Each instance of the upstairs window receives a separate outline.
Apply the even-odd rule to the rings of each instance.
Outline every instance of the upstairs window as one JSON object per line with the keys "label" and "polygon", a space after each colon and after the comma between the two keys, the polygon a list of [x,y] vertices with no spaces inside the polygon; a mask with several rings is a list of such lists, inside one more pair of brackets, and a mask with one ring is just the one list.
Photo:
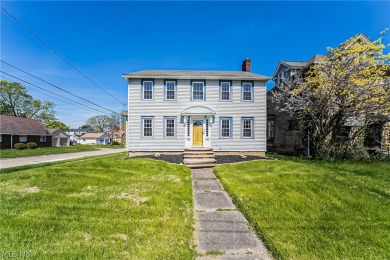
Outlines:
{"label": "upstairs window", "polygon": [[204,83],[202,82],[194,82],[192,85],[192,100],[204,100]]}
{"label": "upstairs window", "polygon": [[174,81],[167,81],[165,85],[165,99],[168,100],[175,100],[176,98],[176,82]]}
{"label": "upstairs window", "polygon": [[151,117],[143,117],[142,120],[142,137],[153,137],[153,118]]}
{"label": "upstairs window", "polygon": [[144,81],[143,84],[143,100],[153,100],[153,81]]}
{"label": "upstairs window", "polygon": [[243,83],[242,86],[242,100],[245,101],[253,101],[253,88],[252,83]]}
{"label": "upstairs window", "polygon": [[253,138],[253,118],[242,118],[242,138]]}
{"label": "upstairs window", "polygon": [[221,82],[220,87],[220,100],[223,101],[230,101],[231,99],[231,87],[230,82]]}

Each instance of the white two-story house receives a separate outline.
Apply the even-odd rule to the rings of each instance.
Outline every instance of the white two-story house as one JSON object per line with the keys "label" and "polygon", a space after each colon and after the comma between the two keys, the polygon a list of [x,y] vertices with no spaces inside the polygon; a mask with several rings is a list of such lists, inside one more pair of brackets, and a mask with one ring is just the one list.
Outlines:
{"label": "white two-story house", "polygon": [[128,86],[128,109],[127,148],[128,152],[139,151],[182,151],[189,148],[211,148],[215,151],[247,151],[266,152],[266,82],[271,78],[250,72],[250,60],[246,59],[242,64],[242,71],[195,71],[173,70],[145,70],[122,75],[126,79]]}

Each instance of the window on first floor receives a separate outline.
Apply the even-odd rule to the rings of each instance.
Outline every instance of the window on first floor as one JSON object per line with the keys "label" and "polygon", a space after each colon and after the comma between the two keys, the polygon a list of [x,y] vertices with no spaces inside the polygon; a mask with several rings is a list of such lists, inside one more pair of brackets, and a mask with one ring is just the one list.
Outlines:
{"label": "window on first floor", "polygon": [[164,120],[164,126],[165,132],[164,136],[167,138],[174,138],[176,134],[175,132],[176,128],[176,117],[165,117]]}
{"label": "window on first floor", "polygon": [[0,144],[2,141],[2,135],[0,133]]}
{"label": "window on first floor", "polygon": [[267,139],[273,139],[275,134],[275,119],[273,118],[268,118],[267,123]]}
{"label": "window on first floor", "polygon": [[46,136],[40,136],[40,142],[46,142]]}
{"label": "window on first floor", "polygon": [[20,135],[19,138],[19,142],[22,143],[27,142],[27,136],[25,135]]}
{"label": "window on first floor", "polygon": [[231,138],[232,136],[232,118],[221,118],[220,121],[220,137],[223,138]]}
{"label": "window on first floor", "polygon": [[153,137],[153,122],[154,118],[152,117],[142,117],[142,137]]}
{"label": "window on first floor", "polygon": [[242,138],[253,138],[253,118],[242,118]]}
{"label": "window on first floor", "polygon": [[299,121],[295,119],[291,119],[293,120],[288,120],[288,126],[287,131],[299,131],[300,129],[299,125]]}

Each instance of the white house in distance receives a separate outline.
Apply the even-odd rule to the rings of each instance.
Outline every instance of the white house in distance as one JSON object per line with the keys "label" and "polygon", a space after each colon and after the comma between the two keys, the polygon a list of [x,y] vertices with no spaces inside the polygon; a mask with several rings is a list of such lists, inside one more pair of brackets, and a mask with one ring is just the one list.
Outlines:
{"label": "white house in distance", "polygon": [[110,139],[108,135],[104,133],[86,133],[82,135],[78,140],[80,144],[98,144],[107,145],[110,143]]}
{"label": "white house in distance", "polygon": [[201,71],[167,70],[145,70],[122,75],[127,80],[128,88],[128,108],[127,147],[128,152],[139,151],[182,151],[186,149],[205,149],[210,148],[216,151],[247,151],[265,153],[266,149],[266,82],[271,78],[250,72],[251,60],[247,59],[242,62],[242,71]]}

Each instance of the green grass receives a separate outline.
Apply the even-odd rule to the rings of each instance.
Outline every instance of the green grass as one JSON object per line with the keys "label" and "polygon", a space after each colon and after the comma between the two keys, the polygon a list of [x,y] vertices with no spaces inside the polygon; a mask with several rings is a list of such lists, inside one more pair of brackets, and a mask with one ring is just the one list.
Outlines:
{"label": "green grass", "polygon": [[36,259],[190,259],[194,257],[194,250],[192,244],[193,220],[191,184],[190,170],[186,167],[148,159],[123,159],[124,153],[105,157],[66,162],[60,162],[44,166],[5,172],[0,175],[0,199],[1,203],[0,218],[0,251],[20,252],[25,251],[36,254]]}
{"label": "green grass", "polygon": [[24,157],[28,156],[45,155],[54,154],[69,153],[76,152],[89,151],[98,150],[100,147],[85,145],[75,145],[75,146],[53,147],[48,147],[32,149],[25,149],[21,150],[13,149],[0,150],[0,158],[9,158]]}
{"label": "green grass", "polygon": [[251,162],[235,165],[218,166],[214,170],[238,207],[244,214],[275,256],[280,259],[390,259],[390,164],[383,162],[330,162],[290,159],[286,157],[282,160],[276,161],[261,161]]}

